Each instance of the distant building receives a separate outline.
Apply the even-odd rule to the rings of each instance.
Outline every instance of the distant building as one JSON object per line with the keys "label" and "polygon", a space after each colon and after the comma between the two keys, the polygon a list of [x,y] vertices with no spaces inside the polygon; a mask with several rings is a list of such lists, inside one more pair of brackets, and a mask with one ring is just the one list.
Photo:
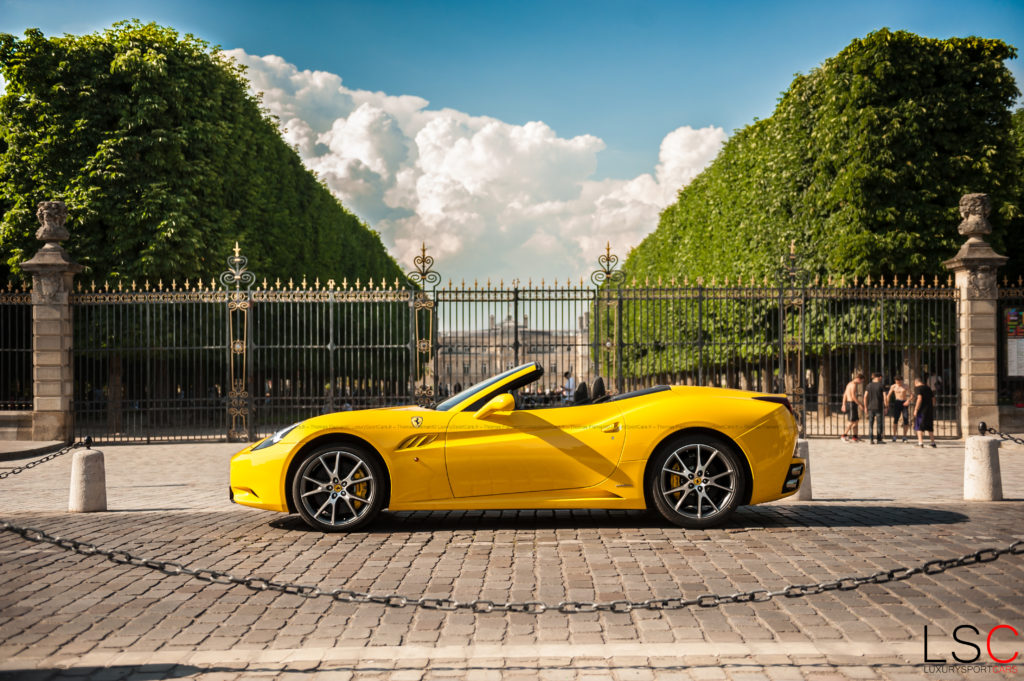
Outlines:
{"label": "distant building", "polygon": [[[564,382],[563,375],[568,370],[577,380],[587,380],[591,372],[591,352],[588,328],[588,314],[578,316],[576,330],[547,330],[530,328],[528,317],[524,315],[517,332],[515,321],[509,316],[500,321],[490,314],[487,328],[464,331],[442,331],[438,333],[437,378],[441,395],[449,395],[482,380],[520,364],[533,361],[543,366],[545,373],[541,380],[530,387],[532,392],[559,393]],[[518,334],[518,357],[515,351],[515,342]]]}

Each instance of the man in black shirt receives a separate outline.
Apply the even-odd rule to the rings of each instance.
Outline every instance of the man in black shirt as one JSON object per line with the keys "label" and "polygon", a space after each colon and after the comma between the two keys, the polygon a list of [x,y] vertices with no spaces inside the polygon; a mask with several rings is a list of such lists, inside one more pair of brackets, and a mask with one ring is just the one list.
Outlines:
{"label": "man in black shirt", "polygon": [[882,375],[874,371],[871,383],[865,388],[865,402],[868,415],[869,425],[870,444],[882,443],[884,435],[884,392],[882,382]]}

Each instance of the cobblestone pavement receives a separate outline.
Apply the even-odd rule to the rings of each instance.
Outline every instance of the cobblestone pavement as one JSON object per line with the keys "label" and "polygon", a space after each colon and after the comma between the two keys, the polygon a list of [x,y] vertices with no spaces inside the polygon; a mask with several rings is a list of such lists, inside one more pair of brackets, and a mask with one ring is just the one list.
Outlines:
{"label": "cobblestone pavement", "polygon": [[[900,582],[795,599],[668,612],[576,614],[469,614],[339,603],[202,582],[72,554],[4,533],[0,535],[0,679],[92,678],[313,679],[869,679],[978,678],[975,671],[932,673],[922,663],[925,625],[931,657],[973,656],[973,649],[952,641],[954,627],[973,624],[984,663],[987,632],[998,623],[1024,628],[1024,561],[1018,556]],[[227,500],[226,462],[235,444],[105,446],[110,513],[66,515],[69,455],[0,482],[0,517],[115,549],[246,575],[382,593],[493,600],[630,600],[780,588],[924,563],[1024,538],[1024,448],[1003,448],[1004,503],[961,502],[963,444],[946,442],[935,449],[811,440],[814,502],[788,501],[743,509],[722,529],[694,532],[667,526],[650,515],[622,512],[508,512],[388,514],[366,532],[332,536],[310,531],[297,518],[233,506]],[[993,637],[992,652],[1002,659],[1024,649],[1024,642],[1003,629]]]}

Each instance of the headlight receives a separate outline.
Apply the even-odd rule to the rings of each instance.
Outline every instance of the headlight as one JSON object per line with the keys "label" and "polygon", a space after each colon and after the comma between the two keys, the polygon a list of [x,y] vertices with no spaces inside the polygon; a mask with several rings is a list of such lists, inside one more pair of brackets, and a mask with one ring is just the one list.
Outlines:
{"label": "headlight", "polygon": [[279,442],[290,432],[299,425],[299,423],[295,423],[276,432],[259,443],[252,448],[253,451],[268,447]]}

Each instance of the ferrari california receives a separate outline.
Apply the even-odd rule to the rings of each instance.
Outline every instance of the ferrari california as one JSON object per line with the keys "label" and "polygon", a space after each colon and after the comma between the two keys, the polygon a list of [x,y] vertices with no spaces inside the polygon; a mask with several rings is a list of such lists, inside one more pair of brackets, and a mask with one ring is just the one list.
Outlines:
{"label": "ferrari california", "polygon": [[410,406],[330,413],[293,424],[235,454],[230,461],[230,498],[237,504],[299,515],[312,528],[330,532],[355,530],[370,523],[383,510],[558,509],[654,509],[670,522],[686,528],[705,528],[723,523],[738,506],[772,501],[795,493],[802,481],[805,462],[796,456],[797,423],[785,396],[710,387],[658,386],[608,396],[599,377],[590,390],[582,383],[571,398],[552,405],[532,405],[522,390],[543,376],[543,367],[533,362],[500,373],[430,407]]}

